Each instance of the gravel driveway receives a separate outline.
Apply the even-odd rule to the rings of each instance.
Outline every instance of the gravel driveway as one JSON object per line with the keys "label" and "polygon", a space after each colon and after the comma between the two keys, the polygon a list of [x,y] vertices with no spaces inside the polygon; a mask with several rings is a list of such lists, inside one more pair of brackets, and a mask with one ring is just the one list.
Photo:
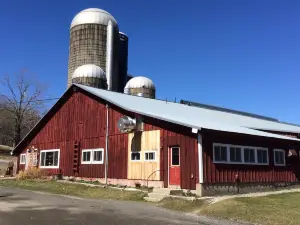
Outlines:
{"label": "gravel driveway", "polygon": [[149,203],[106,200],[90,200],[64,196],[34,192],[18,189],[8,189],[0,187],[0,225],[66,225],[70,224],[75,225],[81,225],[85,224],[94,225],[144,225],[158,225],[162,224],[166,225],[183,224],[191,225],[200,224],[234,224],[229,222],[212,220],[205,217],[198,217],[162,209],[157,207],[153,204]]}

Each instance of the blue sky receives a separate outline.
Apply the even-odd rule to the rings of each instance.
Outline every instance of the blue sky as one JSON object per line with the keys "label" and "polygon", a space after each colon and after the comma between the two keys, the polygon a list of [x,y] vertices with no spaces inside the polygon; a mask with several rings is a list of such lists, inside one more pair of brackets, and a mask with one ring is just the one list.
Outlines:
{"label": "blue sky", "polygon": [[86,8],[95,7],[105,9],[115,17],[119,25],[119,29],[129,35],[129,73],[135,76],[142,75],[151,78],[156,84],[158,98],[173,100],[185,99],[274,117],[281,120],[300,124],[299,74],[300,68],[300,1],[296,0],[227,0],[163,1],[159,0],[143,1],[134,0],[118,1],[85,0],[45,1],[32,0],[22,1],[11,0],[1,2],[0,13],[1,34],[0,39],[0,76],[7,73],[12,74],[24,68],[35,74],[40,82],[48,85],[47,97],[60,97],[67,87],[67,79],[69,27],[73,17],[80,11]]}

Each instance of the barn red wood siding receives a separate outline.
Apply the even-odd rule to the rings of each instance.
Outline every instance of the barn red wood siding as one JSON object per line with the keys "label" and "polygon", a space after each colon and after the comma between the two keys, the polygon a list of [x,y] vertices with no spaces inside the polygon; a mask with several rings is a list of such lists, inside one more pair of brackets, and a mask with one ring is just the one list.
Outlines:
{"label": "barn red wood siding", "polygon": [[[60,159],[59,166],[62,173],[66,176],[74,176],[73,171],[72,173],[74,141],[80,141],[80,149],[91,148],[105,148],[106,111],[105,103],[93,97],[89,97],[80,92],[76,92],[67,97],[61,108],[45,123],[43,127],[35,136],[28,146],[32,145],[36,146],[39,150],[56,149],[60,149]],[[109,165],[108,178],[126,179],[127,175],[127,143],[128,135],[120,133],[115,127],[115,120],[122,115],[117,110],[109,109],[109,122],[110,126],[109,131]],[[79,176],[83,177],[104,178],[104,164],[87,165],[79,163]],[[50,173],[58,173],[59,169],[44,169]],[[24,165],[19,165],[20,170],[24,169]],[[23,151],[25,154],[26,148]]]}
{"label": "barn red wood siding", "polygon": [[[295,161],[288,165],[289,163],[285,166],[275,166],[273,158],[273,149],[275,148],[288,150],[291,143],[295,146],[299,146],[297,142],[283,140],[266,138],[262,137],[249,136],[238,134],[227,133],[225,132],[209,131],[205,130],[203,133],[203,141],[204,183],[207,184],[230,183],[235,182],[235,175],[238,174],[241,182],[265,183],[280,182],[294,182],[298,181],[300,170],[299,156],[296,157]],[[221,164],[213,163],[213,142],[219,143],[249,146],[265,147],[269,149],[269,165],[251,165],[229,164]]]}
{"label": "barn red wood siding", "polygon": [[160,137],[161,143],[160,160],[160,164],[161,172],[160,170],[161,179],[164,183],[164,187],[168,187],[168,151],[169,147],[174,146],[180,146],[180,158],[181,184],[181,188],[195,190],[196,188],[196,183],[199,182],[198,156],[197,139],[197,135],[193,134],[191,128],[186,127],[155,119],[147,117],[144,118],[145,123],[144,130],[155,130],[159,129],[161,132]]}
{"label": "barn red wood siding", "polygon": [[[89,148],[105,148],[105,137],[106,113],[105,102],[101,101],[96,97],[84,91],[72,93],[69,99],[65,101],[62,107],[58,111],[54,113],[53,117],[46,122],[42,128],[28,145],[33,145],[42,150],[60,148],[60,169],[65,176],[72,176],[73,152],[74,140],[80,140],[80,149]],[[161,179],[167,187],[168,181],[168,147],[175,145],[180,146],[181,150],[180,160],[181,170],[181,188],[192,189],[196,189],[196,184],[199,180],[198,167],[198,156],[196,135],[191,133],[191,129],[181,126],[151,118],[145,116],[144,121],[144,128],[146,131],[155,130],[161,130],[161,152],[160,162],[162,171],[158,171],[161,175]],[[132,113],[111,105],[109,109],[109,159],[108,178],[127,179],[127,167],[128,135],[119,132],[117,126],[118,119],[123,115],[134,116]],[[80,164],[79,169],[79,177],[101,178],[104,177],[104,164],[91,165],[85,164]],[[57,173],[59,169],[48,169],[48,173]],[[21,164],[19,169],[25,169]]]}

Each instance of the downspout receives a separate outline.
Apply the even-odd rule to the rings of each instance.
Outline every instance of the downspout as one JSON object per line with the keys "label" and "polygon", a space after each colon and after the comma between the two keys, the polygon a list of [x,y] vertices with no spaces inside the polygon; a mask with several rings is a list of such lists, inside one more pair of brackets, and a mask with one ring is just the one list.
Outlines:
{"label": "downspout", "polygon": [[198,138],[197,137],[198,145],[198,154],[199,170],[199,183],[202,184],[203,182],[203,156],[202,139],[202,134],[201,136],[200,131],[197,132]]}
{"label": "downspout", "polygon": [[106,139],[105,156],[105,181],[106,187],[108,182],[107,180],[108,178],[108,143],[109,129],[108,131],[109,127],[109,107],[107,103],[106,106]]}

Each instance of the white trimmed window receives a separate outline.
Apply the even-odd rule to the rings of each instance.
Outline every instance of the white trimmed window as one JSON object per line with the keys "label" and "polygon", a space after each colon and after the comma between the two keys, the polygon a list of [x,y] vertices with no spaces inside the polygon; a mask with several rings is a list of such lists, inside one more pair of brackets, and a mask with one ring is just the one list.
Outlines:
{"label": "white trimmed window", "polygon": [[82,151],[81,164],[103,164],[104,158],[104,149],[102,148],[98,148],[100,149],[83,149]]}
{"label": "white trimmed window", "polygon": [[214,163],[215,162],[226,162],[228,161],[227,154],[227,145],[215,144],[213,150]]}
{"label": "white trimmed window", "polygon": [[26,164],[26,154],[21,154],[20,157],[20,164]]}
{"label": "white trimmed window", "polygon": [[58,149],[54,149],[52,150],[41,150],[40,153],[40,168],[59,168],[60,150]]}
{"label": "white trimmed window", "polygon": [[154,151],[146,151],[145,154],[145,161],[156,161],[156,152]]}
{"label": "white trimmed window", "polygon": [[256,149],[257,153],[257,163],[262,164],[269,164],[268,155],[268,149],[260,148],[258,148]]}
{"label": "white trimmed window", "polygon": [[241,164],[242,160],[242,148],[238,147],[231,146],[229,147],[230,155],[230,162],[240,162]]}
{"label": "white trimmed window", "polygon": [[281,149],[274,149],[274,165],[279,166],[285,166],[285,150]]}
{"label": "white trimmed window", "polygon": [[103,164],[104,154],[104,149],[94,149],[93,152],[93,158],[92,163],[95,164]]}
{"label": "white trimmed window", "polygon": [[140,161],[141,160],[140,156],[140,152],[131,152],[131,161]]}
{"label": "white trimmed window", "polygon": [[245,148],[244,149],[244,163],[248,163],[250,164],[254,163],[252,164],[256,163],[256,159],[255,161],[256,155],[256,149],[254,148],[247,147]]}
{"label": "white trimmed window", "polygon": [[241,146],[225,144],[221,144],[215,143],[213,145],[213,162],[215,163],[236,164],[244,164],[263,165],[267,165],[269,164],[268,155],[268,149],[259,147]]}

